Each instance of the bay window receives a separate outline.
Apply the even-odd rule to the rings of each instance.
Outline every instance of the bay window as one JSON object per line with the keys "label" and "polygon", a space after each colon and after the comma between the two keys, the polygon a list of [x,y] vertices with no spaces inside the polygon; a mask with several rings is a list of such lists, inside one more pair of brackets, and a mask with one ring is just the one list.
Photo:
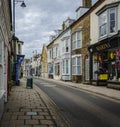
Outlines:
{"label": "bay window", "polygon": [[111,7],[113,8],[108,8],[103,12],[99,15],[99,36],[100,38],[106,36],[117,32],[117,7]]}
{"label": "bay window", "polygon": [[66,75],[69,74],[69,61],[70,60],[67,59],[63,60],[62,65],[62,73]]}

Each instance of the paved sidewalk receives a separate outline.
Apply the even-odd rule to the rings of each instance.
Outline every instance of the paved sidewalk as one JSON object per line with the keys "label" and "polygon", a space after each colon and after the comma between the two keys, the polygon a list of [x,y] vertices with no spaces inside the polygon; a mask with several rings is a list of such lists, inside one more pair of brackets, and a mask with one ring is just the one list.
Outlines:
{"label": "paved sidewalk", "polygon": [[45,101],[47,101],[44,97],[44,93],[35,85],[34,84],[33,89],[26,88],[26,84],[25,80],[21,80],[20,86],[13,86],[8,99],[8,102],[5,107],[5,111],[3,115],[3,118],[1,122],[1,127],[66,127],[68,126],[64,123],[65,121],[59,117],[51,105],[49,108],[48,103],[50,103]]}
{"label": "paved sidewalk", "polygon": [[79,88],[80,90],[84,90],[88,92],[91,92],[96,94],[101,95],[105,97],[108,97],[115,100],[120,102],[120,90],[111,89],[106,87],[107,86],[100,86],[88,85],[80,83],[67,82],[59,80],[50,79],[42,78],[40,77],[39,79],[47,80],[47,81],[59,83],[62,85],[63,84],[67,86],[74,87],[75,88]]}

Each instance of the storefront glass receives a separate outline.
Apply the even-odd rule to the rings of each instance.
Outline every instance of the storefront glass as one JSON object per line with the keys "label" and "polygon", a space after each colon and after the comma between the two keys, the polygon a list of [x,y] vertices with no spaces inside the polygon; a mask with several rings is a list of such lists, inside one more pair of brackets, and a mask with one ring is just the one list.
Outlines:
{"label": "storefront glass", "polygon": [[111,81],[115,81],[119,82],[118,81],[120,82],[120,49],[115,49],[117,50],[111,50],[99,53],[94,54],[93,57],[93,80],[97,80],[100,73],[101,74],[106,74],[108,75],[108,79],[106,80]]}
{"label": "storefront glass", "polygon": [[120,81],[120,50],[116,50],[114,51],[110,51],[109,54],[109,62],[108,66],[109,80],[116,81]]}

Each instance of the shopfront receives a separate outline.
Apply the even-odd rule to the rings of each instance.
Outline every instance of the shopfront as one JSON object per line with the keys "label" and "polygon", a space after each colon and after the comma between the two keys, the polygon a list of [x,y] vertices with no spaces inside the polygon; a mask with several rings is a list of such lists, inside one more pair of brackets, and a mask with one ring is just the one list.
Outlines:
{"label": "shopfront", "polygon": [[119,85],[120,83],[120,31],[115,35],[111,37],[105,39],[93,45],[89,46],[88,51],[89,49],[90,55],[90,59],[91,57],[90,64],[90,80],[92,84],[101,85],[115,84]]}

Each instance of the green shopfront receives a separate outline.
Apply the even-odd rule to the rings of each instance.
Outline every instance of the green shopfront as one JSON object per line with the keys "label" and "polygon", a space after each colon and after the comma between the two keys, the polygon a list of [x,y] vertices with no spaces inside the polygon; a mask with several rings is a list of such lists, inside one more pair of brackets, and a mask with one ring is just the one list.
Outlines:
{"label": "green shopfront", "polygon": [[105,85],[110,86],[120,85],[120,31],[115,35],[100,41],[99,42],[89,46],[88,49],[90,53],[90,80],[91,84],[101,85]]}

